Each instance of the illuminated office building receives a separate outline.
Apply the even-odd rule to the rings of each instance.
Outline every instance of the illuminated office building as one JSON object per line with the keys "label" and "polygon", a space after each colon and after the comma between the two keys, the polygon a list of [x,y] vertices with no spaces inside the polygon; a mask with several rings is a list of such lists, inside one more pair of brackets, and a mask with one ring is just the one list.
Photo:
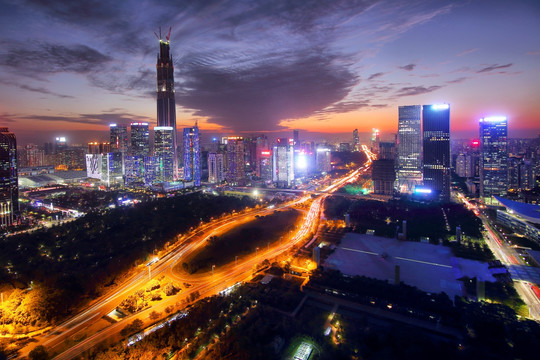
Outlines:
{"label": "illuminated office building", "polygon": [[398,133],[397,160],[396,178],[397,184],[397,190],[402,193],[412,193],[415,187],[422,184],[422,139],[421,124],[422,106],[418,105],[411,106],[399,106]]}
{"label": "illuminated office building", "polygon": [[480,195],[483,200],[489,202],[491,196],[500,196],[506,194],[508,187],[508,153],[507,148],[508,144],[507,137],[507,118],[503,116],[484,117],[479,121],[480,135],[480,150],[481,154],[480,169]]}
{"label": "illuminated office building", "polygon": [[360,151],[360,143],[359,138],[358,129],[354,129],[353,132],[353,151]]}
{"label": "illuminated office building", "polygon": [[5,127],[0,128],[0,226],[4,227],[13,225],[15,216],[19,209],[18,196],[17,152],[16,136]]}
{"label": "illuminated office building", "polygon": [[294,139],[278,138],[276,143],[273,148],[273,176],[272,181],[279,187],[290,187],[295,179],[294,174]]}
{"label": "illuminated office building", "polygon": [[450,201],[450,176],[451,171],[450,166],[451,162],[450,153],[450,106],[447,104],[435,104],[433,105],[424,105],[422,109],[423,160],[423,184],[425,188],[430,189],[440,201]]}
{"label": "illuminated office building", "polygon": [[184,128],[183,136],[184,164],[184,180],[189,182],[193,181],[195,186],[200,186],[201,182],[200,152],[199,130],[196,123],[194,127]]}
{"label": "illuminated office building", "polygon": [[130,124],[131,130],[130,138],[131,146],[131,155],[135,156],[144,157],[150,155],[149,131],[149,127],[148,123],[144,122],[135,122]]}

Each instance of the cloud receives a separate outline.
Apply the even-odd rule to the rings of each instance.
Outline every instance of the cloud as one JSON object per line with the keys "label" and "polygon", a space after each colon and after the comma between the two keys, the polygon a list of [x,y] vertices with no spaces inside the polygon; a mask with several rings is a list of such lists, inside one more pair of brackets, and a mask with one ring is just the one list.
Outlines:
{"label": "cloud", "polygon": [[96,50],[85,45],[79,45],[67,46],[50,43],[38,43],[34,45],[25,42],[24,45],[19,44],[8,46],[6,54],[0,54],[0,65],[17,69],[21,71],[41,74],[44,73],[53,73],[68,72],[82,74],[86,74],[101,69],[102,66],[112,60],[109,56],[103,54]]}
{"label": "cloud", "polygon": [[474,52],[478,50],[480,48],[470,48],[472,49],[467,49],[457,54],[456,56],[460,57]]}
{"label": "cloud", "polygon": [[540,51],[530,51],[525,54],[530,55],[534,55],[532,56],[536,55],[540,55]]}
{"label": "cloud", "polygon": [[419,95],[435,91],[441,88],[442,88],[442,86],[438,86],[434,85],[434,86],[425,87],[423,86],[403,87],[397,91],[396,95],[401,97],[406,96],[410,96]]}
{"label": "cloud", "polygon": [[461,77],[459,78],[445,82],[448,84],[454,84],[461,83],[470,78],[467,77]]}
{"label": "cloud", "polygon": [[475,72],[480,73],[489,72],[495,70],[507,68],[511,67],[513,64],[514,63],[510,63],[503,65],[495,64],[488,66]]}
{"label": "cloud", "polygon": [[264,62],[249,68],[224,69],[194,64],[183,68],[181,82],[176,94],[177,103],[184,107],[195,111],[196,116],[210,116],[209,121],[231,129],[252,131],[275,130],[282,119],[286,119],[306,117],[343,99],[357,81],[357,77],[336,62],[336,55],[317,53],[310,51],[285,61]]}
{"label": "cloud", "polygon": [[112,123],[128,124],[133,121],[139,121],[152,122],[154,119],[147,117],[124,112],[102,112],[104,113],[84,114],[75,114],[71,116],[63,115],[54,116],[34,114],[35,115],[27,115],[19,117],[19,119],[30,120],[34,121],[55,122],[59,121],[73,123],[80,123],[92,125],[108,125]]}
{"label": "cloud", "polygon": [[398,68],[406,71],[410,71],[414,70],[414,69],[416,66],[416,64],[411,64],[413,63],[402,66],[399,66]]}
{"label": "cloud", "polygon": [[382,76],[386,74],[383,72],[378,72],[373,74],[368,77],[368,80],[372,80]]}
{"label": "cloud", "polygon": [[50,95],[61,98],[74,98],[73,96],[69,95],[60,94],[46,89],[42,87],[33,87],[29,85],[27,85],[23,84],[19,86],[20,88],[29,91],[39,93],[47,95]]}

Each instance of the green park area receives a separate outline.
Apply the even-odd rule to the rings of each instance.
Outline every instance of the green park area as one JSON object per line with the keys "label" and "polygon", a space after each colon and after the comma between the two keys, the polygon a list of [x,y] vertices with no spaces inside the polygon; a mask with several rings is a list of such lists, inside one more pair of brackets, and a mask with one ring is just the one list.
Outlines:
{"label": "green park area", "polygon": [[219,266],[234,261],[236,256],[241,257],[249,254],[256,253],[257,249],[263,249],[277,241],[294,229],[297,222],[302,213],[299,210],[289,209],[290,210],[278,211],[266,216],[257,216],[255,220],[237,227],[230,231],[220,236],[212,236],[207,240],[208,244],[199,252],[193,257],[182,263],[182,268],[186,271],[192,274],[198,271],[209,271],[212,265]]}

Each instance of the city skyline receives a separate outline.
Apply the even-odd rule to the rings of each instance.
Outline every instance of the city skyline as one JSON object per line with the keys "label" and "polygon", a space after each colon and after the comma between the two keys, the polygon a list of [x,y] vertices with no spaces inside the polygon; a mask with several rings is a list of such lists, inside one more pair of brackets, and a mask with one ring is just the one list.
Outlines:
{"label": "city skyline", "polygon": [[77,143],[107,139],[109,123],[147,122],[152,126],[157,125],[155,81],[155,61],[159,42],[152,32],[173,26],[170,38],[175,77],[177,122],[180,129],[198,120],[202,133],[243,134],[269,133],[274,137],[297,128],[309,138],[320,138],[323,133],[348,137],[354,128],[364,135],[376,126],[384,134],[397,132],[398,106],[422,103],[450,103],[453,110],[451,132],[457,137],[476,137],[478,119],[493,115],[508,116],[509,137],[535,137],[539,130],[540,107],[533,98],[540,90],[540,47],[538,18],[540,8],[535,1],[481,1],[459,4],[436,1],[399,2],[374,0],[358,2],[322,1],[293,4],[283,1],[254,5],[247,1],[216,1],[211,3],[175,5],[167,3],[128,1],[117,4],[95,2],[89,5],[58,1],[51,3],[2,1],[0,6],[3,49],[0,53],[1,124],[17,134],[20,143],[52,141],[55,136],[62,135]]}

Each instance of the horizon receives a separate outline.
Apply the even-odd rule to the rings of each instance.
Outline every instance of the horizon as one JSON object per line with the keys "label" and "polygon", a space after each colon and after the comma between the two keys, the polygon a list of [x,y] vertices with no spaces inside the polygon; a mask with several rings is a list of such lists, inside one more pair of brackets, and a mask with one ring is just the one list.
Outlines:
{"label": "horizon", "polygon": [[[175,69],[177,132],[197,121],[203,134],[282,134],[297,129],[308,138],[347,138],[356,127],[362,135],[377,127],[385,137],[397,132],[398,105],[448,103],[451,107],[451,130],[454,137],[475,138],[478,133],[478,119],[490,115],[506,115],[509,120],[509,137],[536,137],[540,131],[540,106],[534,96],[540,92],[540,39],[534,35],[540,31],[540,4],[531,0],[511,2],[482,0],[464,4],[448,4],[443,1],[416,1],[405,4],[390,0],[308,2],[296,5],[285,1],[254,5],[247,1],[217,1],[207,4],[174,4],[133,0],[115,4],[95,2],[90,10],[83,4],[60,1],[43,4],[34,2],[0,3],[3,50],[0,54],[1,125],[16,133],[20,143],[43,143],[63,134],[72,144],[108,139],[108,124],[141,121],[156,125],[156,77],[155,62],[159,47],[153,33],[161,25],[172,25],[170,40]],[[22,34],[17,28],[20,23],[26,24]]]}

